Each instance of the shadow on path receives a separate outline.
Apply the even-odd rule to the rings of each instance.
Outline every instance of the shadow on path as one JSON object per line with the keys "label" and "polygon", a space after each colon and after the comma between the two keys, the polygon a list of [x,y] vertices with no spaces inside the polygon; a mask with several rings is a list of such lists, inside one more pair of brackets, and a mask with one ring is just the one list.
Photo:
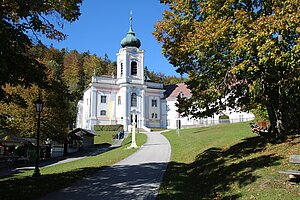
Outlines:
{"label": "shadow on path", "polygon": [[77,183],[58,192],[44,196],[41,199],[45,200],[50,199],[129,199],[155,199],[158,187],[162,179],[163,169],[167,168],[167,163],[149,163],[145,164],[127,166],[119,165],[109,167],[97,173],[92,176],[79,181]]}

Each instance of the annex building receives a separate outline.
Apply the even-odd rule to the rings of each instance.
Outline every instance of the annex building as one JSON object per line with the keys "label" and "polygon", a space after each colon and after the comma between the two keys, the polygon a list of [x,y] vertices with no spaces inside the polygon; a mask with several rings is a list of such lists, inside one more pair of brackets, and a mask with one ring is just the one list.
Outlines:
{"label": "annex building", "polygon": [[[130,18],[130,27],[128,32],[125,37],[121,42],[121,47],[117,55],[117,76],[97,76],[94,74],[88,88],[84,92],[83,99],[78,104],[78,109],[76,127],[91,130],[93,130],[94,125],[123,124],[125,132],[131,130],[132,120],[135,118],[138,128],[142,128],[147,131],[151,128],[161,128],[176,129],[176,120],[181,119],[181,126],[193,126],[210,124],[219,122],[217,115],[212,118],[199,119],[181,118],[177,112],[177,108],[175,104],[177,101],[177,96],[182,95],[187,97],[191,96],[191,93],[184,83],[166,86],[161,83],[151,82],[145,78],[144,69],[144,52],[141,48],[141,43],[133,31],[132,26],[132,18]],[[253,119],[252,113],[223,111],[233,120],[238,121],[243,121]]]}

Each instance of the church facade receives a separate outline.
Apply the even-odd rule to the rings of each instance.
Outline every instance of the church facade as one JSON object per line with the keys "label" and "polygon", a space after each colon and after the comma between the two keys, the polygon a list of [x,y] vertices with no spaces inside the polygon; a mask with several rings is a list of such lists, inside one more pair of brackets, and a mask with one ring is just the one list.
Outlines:
{"label": "church facade", "polygon": [[[132,19],[131,17],[129,31],[121,42],[122,47],[117,54],[117,72],[116,76],[97,76],[94,74],[88,88],[84,92],[83,99],[78,104],[78,109],[76,127],[90,130],[94,130],[94,125],[105,125],[122,124],[125,131],[130,131],[134,119],[137,127],[149,131],[149,128],[176,128],[176,121],[180,119],[183,126],[195,125],[204,122],[200,120],[195,120],[188,118],[180,118],[175,105],[178,94],[187,96],[191,95],[185,84],[177,84],[170,86],[165,86],[161,83],[150,82],[145,79],[144,70],[144,51],[140,49],[141,44],[140,40],[136,37],[132,29]],[[243,113],[245,119],[254,116],[247,113]]]}
{"label": "church facade", "polygon": [[88,129],[93,129],[93,125],[100,124],[104,125],[111,124],[123,124],[125,131],[130,130],[133,118],[135,119],[138,127],[143,128],[147,130],[147,127],[161,127],[161,100],[164,96],[163,84],[161,83],[146,82],[144,74],[144,51],[140,49],[141,43],[139,39],[135,35],[132,29],[132,17],[130,20],[130,27],[126,36],[121,42],[122,47],[117,54],[117,73],[116,77],[112,76],[98,76],[94,75],[90,84],[84,93],[83,100],[78,103],[77,127]]}

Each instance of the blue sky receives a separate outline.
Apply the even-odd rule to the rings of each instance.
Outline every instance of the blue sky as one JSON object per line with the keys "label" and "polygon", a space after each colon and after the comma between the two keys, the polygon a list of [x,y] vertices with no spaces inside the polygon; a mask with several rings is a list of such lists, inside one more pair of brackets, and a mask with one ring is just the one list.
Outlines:
{"label": "blue sky", "polygon": [[159,3],[159,0],[149,0],[145,1],[137,0],[112,0],[108,1],[92,0],[84,0],[81,9],[81,17],[75,22],[65,24],[63,31],[69,36],[66,40],[60,42],[45,40],[44,43],[49,46],[53,44],[54,47],[59,49],[64,48],[71,50],[75,49],[81,53],[87,51],[98,56],[104,57],[105,53],[107,54],[110,60],[115,61],[116,59],[116,54],[121,47],[120,42],[126,35],[129,29],[130,17],[130,12],[133,11],[133,30],[141,42],[141,47],[139,47],[145,51],[145,66],[147,66],[150,71],[161,72],[167,75],[173,75],[180,76],[175,71],[174,67],[168,63],[167,59],[162,55],[161,44],[158,43],[152,34],[157,20],[162,19],[162,14],[166,7],[165,5]]}

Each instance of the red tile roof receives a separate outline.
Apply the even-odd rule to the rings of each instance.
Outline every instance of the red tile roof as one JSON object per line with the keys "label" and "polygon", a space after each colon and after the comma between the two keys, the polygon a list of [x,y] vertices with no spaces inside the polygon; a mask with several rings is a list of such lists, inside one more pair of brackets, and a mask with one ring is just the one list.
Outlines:
{"label": "red tile roof", "polygon": [[190,89],[188,89],[186,84],[184,83],[179,83],[177,84],[169,85],[165,86],[165,90],[166,90],[164,94],[165,94],[165,98],[177,98],[177,96],[181,93],[182,93],[184,97],[191,97],[192,95]]}

